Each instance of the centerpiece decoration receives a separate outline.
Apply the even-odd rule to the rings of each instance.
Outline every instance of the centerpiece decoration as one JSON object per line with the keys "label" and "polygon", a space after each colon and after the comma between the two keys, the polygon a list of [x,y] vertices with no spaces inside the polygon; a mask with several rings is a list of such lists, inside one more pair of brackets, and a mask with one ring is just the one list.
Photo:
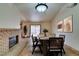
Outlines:
{"label": "centerpiece decoration", "polygon": [[49,31],[46,29],[45,29],[42,31],[44,32],[44,36],[48,36],[45,34]]}

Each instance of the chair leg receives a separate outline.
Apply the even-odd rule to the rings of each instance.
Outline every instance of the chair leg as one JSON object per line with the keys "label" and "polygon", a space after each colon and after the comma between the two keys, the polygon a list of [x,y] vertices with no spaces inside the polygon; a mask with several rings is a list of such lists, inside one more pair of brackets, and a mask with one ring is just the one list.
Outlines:
{"label": "chair leg", "polygon": [[63,47],[63,51],[65,55],[65,51]]}
{"label": "chair leg", "polygon": [[39,48],[42,54],[42,50],[40,45]]}
{"label": "chair leg", "polygon": [[32,54],[33,54],[36,47],[33,47],[33,49]]}
{"label": "chair leg", "polygon": [[62,55],[62,49],[61,51],[61,57]]}

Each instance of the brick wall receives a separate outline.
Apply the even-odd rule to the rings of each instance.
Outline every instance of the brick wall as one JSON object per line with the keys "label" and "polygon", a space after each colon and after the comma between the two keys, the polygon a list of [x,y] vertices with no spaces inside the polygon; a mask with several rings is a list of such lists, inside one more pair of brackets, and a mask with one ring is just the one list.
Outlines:
{"label": "brick wall", "polygon": [[20,30],[18,29],[3,29],[5,28],[2,29],[1,27],[0,32],[0,55],[3,55],[7,53],[7,51],[8,53],[10,49],[9,48],[9,37],[13,36],[18,35],[20,34]]}

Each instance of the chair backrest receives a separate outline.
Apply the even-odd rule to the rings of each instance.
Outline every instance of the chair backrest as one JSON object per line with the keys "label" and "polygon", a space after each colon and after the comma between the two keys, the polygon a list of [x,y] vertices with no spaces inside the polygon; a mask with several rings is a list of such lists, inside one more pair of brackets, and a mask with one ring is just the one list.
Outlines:
{"label": "chair backrest", "polygon": [[59,37],[63,37],[63,38],[65,42],[65,35],[61,34],[60,33]]}
{"label": "chair backrest", "polygon": [[49,40],[49,50],[52,46],[53,49],[53,47],[57,47],[61,49],[63,49],[64,42],[62,37],[50,37]]}
{"label": "chair backrest", "polygon": [[33,42],[37,41],[37,37],[36,37],[32,35],[32,40]]}
{"label": "chair backrest", "polygon": [[34,37],[32,34],[32,41],[34,46],[34,43],[38,42],[37,41],[37,37]]}

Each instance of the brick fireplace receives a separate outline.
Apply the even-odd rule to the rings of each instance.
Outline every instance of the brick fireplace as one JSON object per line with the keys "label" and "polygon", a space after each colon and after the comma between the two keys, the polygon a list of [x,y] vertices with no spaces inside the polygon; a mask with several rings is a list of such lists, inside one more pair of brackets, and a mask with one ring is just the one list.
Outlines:
{"label": "brick fireplace", "polygon": [[[20,37],[19,33],[20,35],[20,30],[18,29],[0,29],[0,55],[3,55],[10,51],[9,44],[9,37],[15,36],[18,35]],[[18,43],[19,45],[19,42]]]}

